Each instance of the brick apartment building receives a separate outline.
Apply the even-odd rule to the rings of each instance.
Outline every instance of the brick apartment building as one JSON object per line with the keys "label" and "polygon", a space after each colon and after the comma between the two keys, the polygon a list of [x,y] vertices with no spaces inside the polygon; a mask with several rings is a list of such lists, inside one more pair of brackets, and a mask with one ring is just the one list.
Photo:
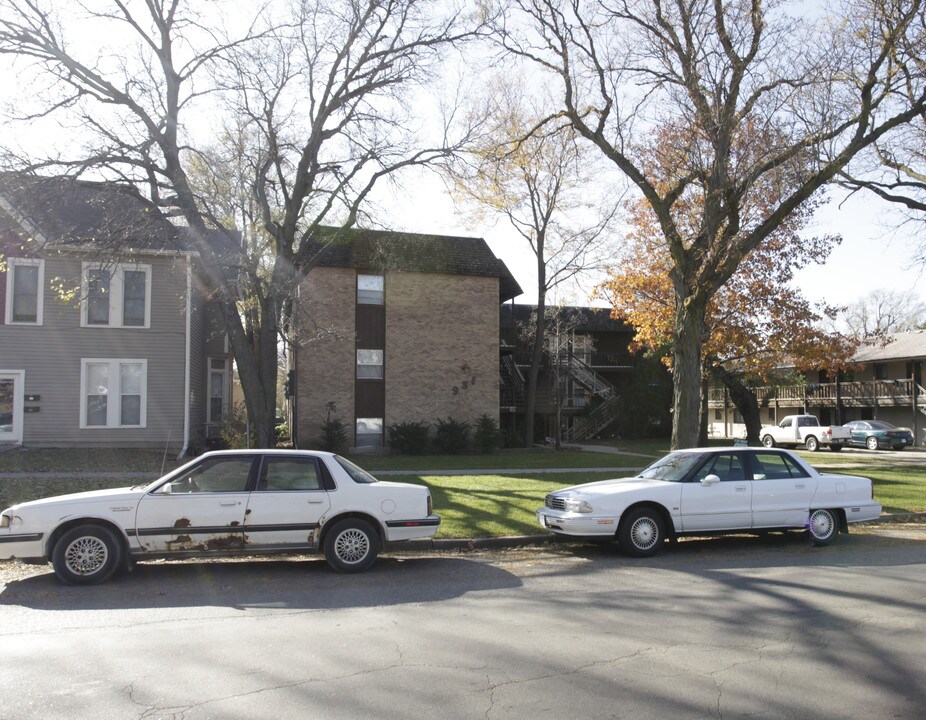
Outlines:
{"label": "brick apartment building", "polygon": [[289,362],[296,381],[289,408],[293,437],[300,448],[317,446],[322,424],[328,416],[342,420],[349,429],[349,443],[354,447],[378,447],[385,444],[385,428],[392,423],[421,420],[432,423],[440,417],[474,422],[482,413],[499,419],[499,305],[522,292],[509,271],[482,239],[363,230],[331,230],[330,243],[319,247],[317,262],[299,287]]}

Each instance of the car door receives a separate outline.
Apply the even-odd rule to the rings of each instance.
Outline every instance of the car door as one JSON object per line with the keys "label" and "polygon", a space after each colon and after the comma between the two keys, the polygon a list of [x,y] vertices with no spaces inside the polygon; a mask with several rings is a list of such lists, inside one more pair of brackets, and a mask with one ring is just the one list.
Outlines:
{"label": "car door", "polygon": [[753,519],[753,527],[760,528],[783,527],[799,527],[807,523],[810,502],[816,489],[816,480],[808,475],[805,470],[785,454],[772,451],[755,451],[751,456]]}
{"label": "car door", "polygon": [[850,430],[851,438],[851,443],[854,445],[860,445],[864,446],[866,441],[868,424],[860,421],[855,421],[848,424],[846,428]]}
{"label": "car door", "polygon": [[248,539],[248,547],[257,550],[288,549],[313,546],[321,518],[330,508],[328,488],[334,489],[329,474],[324,473],[319,458],[269,453],[262,458],[256,489],[250,494],[243,528]]}
{"label": "car door", "polygon": [[188,467],[145,495],[139,503],[136,515],[136,532],[140,549],[147,552],[165,553],[180,552],[211,552],[242,549],[247,543],[243,528],[251,478],[259,462],[258,454],[234,454],[205,456],[201,462]]}
{"label": "car door", "polygon": [[[709,456],[706,462],[694,474],[692,478],[682,484],[680,512],[683,532],[688,532],[724,530],[750,528],[751,524],[751,483],[747,478],[741,452],[730,452]],[[709,485],[703,482],[708,475],[716,475],[721,481]]]}

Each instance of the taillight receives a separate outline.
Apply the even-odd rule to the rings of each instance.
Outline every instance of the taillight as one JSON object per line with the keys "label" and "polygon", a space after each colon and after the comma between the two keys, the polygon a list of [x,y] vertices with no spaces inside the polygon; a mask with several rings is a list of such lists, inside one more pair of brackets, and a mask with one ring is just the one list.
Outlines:
{"label": "taillight", "polygon": [[433,514],[433,510],[432,499],[430,495],[431,494],[428,494],[427,499],[427,515],[429,516]]}

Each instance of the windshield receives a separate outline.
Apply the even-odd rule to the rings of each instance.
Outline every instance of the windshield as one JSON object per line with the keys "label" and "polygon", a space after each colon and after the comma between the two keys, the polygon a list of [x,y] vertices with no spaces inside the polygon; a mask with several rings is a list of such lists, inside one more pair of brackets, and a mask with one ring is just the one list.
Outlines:
{"label": "windshield", "polygon": [[649,479],[654,479],[669,482],[681,482],[688,474],[704,457],[704,453],[693,453],[683,452],[681,453],[670,453],[641,471],[638,477]]}
{"label": "windshield", "polygon": [[340,456],[333,456],[336,461],[356,483],[367,484],[377,483],[377,479],[365,471],[348,460]]}

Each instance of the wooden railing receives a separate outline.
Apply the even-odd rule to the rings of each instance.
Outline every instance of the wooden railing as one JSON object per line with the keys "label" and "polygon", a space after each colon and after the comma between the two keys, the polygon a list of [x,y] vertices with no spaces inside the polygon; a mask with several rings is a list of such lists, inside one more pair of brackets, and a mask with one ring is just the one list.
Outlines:
{"label": "wooden railing", "polygon": [[[831,406],[836,404],[837,398],[845,405],[912,405],[914,394],[914,382],[911,378],[903,380],[882,380],[862,381],[827,383],[785,386],[761,386],[753,389],[760,406],[793,406],[810,405]],[[724,388],[713,387],[709,393],[709,402],[714,406],[722,406],[725,398]],[[916,393],[918,404],[926,405],[926,392],[921,385],[916,385]]]}

